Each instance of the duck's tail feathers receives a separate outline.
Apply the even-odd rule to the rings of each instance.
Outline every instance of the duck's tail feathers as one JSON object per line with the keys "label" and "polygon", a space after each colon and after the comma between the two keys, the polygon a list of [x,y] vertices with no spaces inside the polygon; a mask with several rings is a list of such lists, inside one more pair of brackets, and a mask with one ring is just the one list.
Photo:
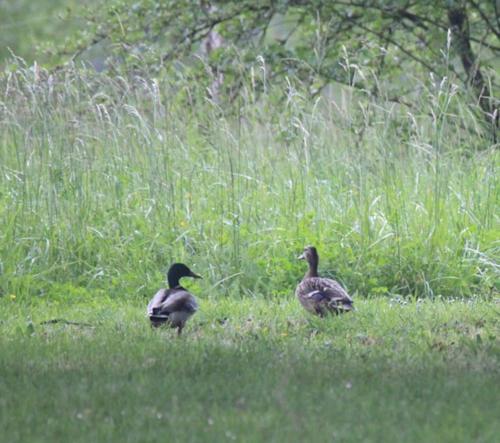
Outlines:
{"label": "duck's tail feathers", "polygon": [[169,316],[164,314],[151,314],[153,315],[149,315],[150,320],[155,321],[163,321],[168,320]]}
{"label": "duck's tail feathers", "polygon": [[331,309],[337,312],[337,313],[341,313],[351,311],[355,311],[355,307],[353,305],[353,301],[349,299],[350,300],[344,299],[338,299],[336,300],[332,300],[329,304]]}
{"label": "duck's tail feathers", "polygon": [[152,313],[148,315],[148,316],[152,326],[154,327],[158,327],[166,323],[169,319],[169,318],[168,314],[158,314]]}

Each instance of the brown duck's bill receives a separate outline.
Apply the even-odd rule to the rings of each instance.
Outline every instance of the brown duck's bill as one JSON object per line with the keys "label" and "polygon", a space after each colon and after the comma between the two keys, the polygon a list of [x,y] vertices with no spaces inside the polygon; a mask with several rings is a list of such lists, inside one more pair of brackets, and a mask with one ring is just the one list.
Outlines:
{"label": "brown duck's bill", "polygon": [[191,271],[189,275],[191,277],[197,279],[202,279],[202,276],[199,275]]}
{"label": "brown duck's bill", "polygon": [[296,258],[300,260],[301,260],[305,259],[305,255],[303,252],[301,255]]}

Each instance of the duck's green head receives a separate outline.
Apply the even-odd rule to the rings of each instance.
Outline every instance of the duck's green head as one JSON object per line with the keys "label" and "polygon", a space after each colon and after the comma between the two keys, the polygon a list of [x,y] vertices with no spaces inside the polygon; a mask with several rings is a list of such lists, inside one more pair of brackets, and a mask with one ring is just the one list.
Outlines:
{"label": "duck's green head", "polygon": [[179,280],[183,277],[190,277],[198,279],[202,278],[201,276],[196,274],[188,268],[189,267],[182,263],[175,263],[171,265],[168,271],[167,276],[168,283],[170,288],[175,287],[179,285]]}

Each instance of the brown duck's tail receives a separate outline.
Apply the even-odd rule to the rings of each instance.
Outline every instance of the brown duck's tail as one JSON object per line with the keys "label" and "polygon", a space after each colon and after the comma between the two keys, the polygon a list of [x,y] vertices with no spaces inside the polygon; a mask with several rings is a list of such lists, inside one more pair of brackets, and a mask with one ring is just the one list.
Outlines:
{"label": "brown duck's tail", "polygon": [[350,311],[354,311],[356,310],[353,304],[352,300],[332,300],[329,304],[331,309],[338,313],[342,313]]}

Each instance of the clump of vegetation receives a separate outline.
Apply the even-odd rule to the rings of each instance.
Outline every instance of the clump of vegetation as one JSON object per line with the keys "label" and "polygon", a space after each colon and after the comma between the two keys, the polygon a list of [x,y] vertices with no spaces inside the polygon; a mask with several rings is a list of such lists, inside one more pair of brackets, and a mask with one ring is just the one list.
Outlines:
{"label": "clump of vegetation", "polygon": [[498,197],[494,55],[498,49],[491,34],[480,39],[481,30],[495,30],[492,6],[452,2],[434,10],[434,5],[378,6],[369,2],[327,2],[263,4],[257,7],[252,2],[202,3],[196,11],[175,0],[167,6],[151,0],[113,2],[87,10],[88,25],[51,48],[57,68],[47,69],[14,56],[0,75],[0,222],[4,228],[0,241],[1,294],[45,295],[67,285],[89,291],[125,294],[151,294],[171,261],[184,260],[208,271],[204,289],[234,296],[262,294],[271,297],[290,293],[302,271],[293,258],[307,244],[319,245],[323,272],[340,280],[351,293],[366,296],[373,294],[430,297],[489,296],[498,290]]}
{"label": "clump of vegetation", "polygon": [[[169,78],[121,77],[70,67],[54,74],[37,67],[4,72],[0,79],[2,95],[0,147],[0,221],[4,229],[0,238],[2,294],[46,295],[57,285],[66,284],[123,295],[150,294],[162,279],[165,268],[173,261],[186,260],[207,276],[203,289],[237,296],[262,294],[268,297],[291,293],[302,271],[295,258],[305,244],[317,244],[323,257],[322,274],[335,276],[355,295],[386,294],[438,297],[451,296],[490,295],[498,282],[498,193],[498,153],[482,135],[480,124],[463,103],[456,86],[447,81],[422,83],[417,115],[392,102],[358,95],[351,90],[338,90],[313,102],[307,100],[299,84],[291,79],[287,90],[269,88],[267,95],[256,98],[250,76],[236,110],[226,112],[215,102],[207,99],[204,88],[188,83],[179,91]],[[275,100],[284,94],[285,101],[280,105]]]}

